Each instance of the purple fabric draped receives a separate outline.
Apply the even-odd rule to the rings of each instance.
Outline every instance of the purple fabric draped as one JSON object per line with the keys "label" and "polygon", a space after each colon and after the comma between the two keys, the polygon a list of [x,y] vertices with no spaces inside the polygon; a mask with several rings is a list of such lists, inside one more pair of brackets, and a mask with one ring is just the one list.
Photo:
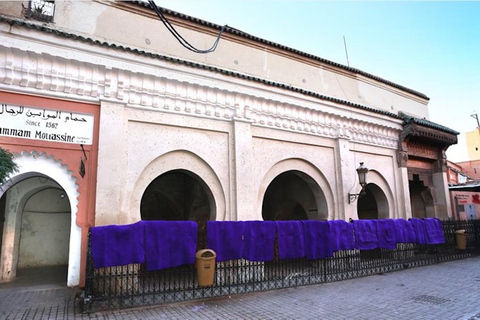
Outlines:
{"label": "purple fabric draped", "polygon": [[198,226],[196,222],[190,221],[144,221],[145,227],[146,269],[149,271],[164,269],[183,265],[195,263],[195,258],[197,238]]}
{"label": "purple fabric draped", "polygon": [[349,250],[354,249],[354,243],[353,228],[352,224],[343,220],[332,220],[327,222],[330,224],[330,239],[332,251]]}
{"label": "purple fabric draped", "polygon": [[417,238],[413,224],[412,225],[411,221],[405,220],[403,221],[406,221],[406,230],[405,239],[407,243],[415,243],[417,242]]}
{"label": "purple fabric draped", "polygon": [[135,263],[142,263],[145,261],[144,238],[144,227],[142,222],[126,225],[114,225],[94,227],[91,228],[91,247],[94,266],[95,268],[119,266]]}
{"label": "purple fabric draped", "polygon": [[430,244],[440,244],[445,243],[445,240],[443,230],[442,223],[439,219],[435,218],[425,218],[425,222],[427,233],[427,243]]}
{"label": "purple fabric draped", "polygon": [[278,254],[280,259],[296,259],[305,257],[305,246],[303,226],[301,221],[275,221],[277,227],[278,247]]}
{"label": "purple fabric draped", "polygon": [[355,220],[353,223],[355,243],[355,248],[362,250],[369,250],[378,248],[378,241],[376,229],[375,224],[370,220]]}
{"label": "purple fabric draped", "polygon": [[304,220],[300,222],[302,222],[304,231],[305,247],[305,251],[307,259],[312,260],[321,259],[329,257],[333,257],[333,251],[331,246],[330,237],[330,225],[327,221],[309,220]]}
{"label": "purple fabric draped", "polygon": [[275,221],[244,221],[244,239],[243,258],[252,261],[270,261],[274,259],[274,253],[276,229]]}
{"label": "purple fabric draped", "polygon": [[396,229],[394,221],[391,219],[379,219],[377,220],[372,220],[374,223],[376,228],[378,241],[378,247],[384,249],[389,249],[391,250],[396,249]]}
{"label": "purple fabric draped", "polygon": [[426,244],[428,243],[427,236],[427,231],[425,223],[425,221],[421,219],[415,218],[411,218],[410,221],[412,224],[415,231],[416,239],[418,244]]}
{"label": "purple fabric draped", "polygon": [[417,243],[415,231],[413,227],[413,225],[410,221],[403,219],[395,219],[394,221],[396,229],[396,242],[399,243]]}
{"label": "purple fabric draped", "polygon": [[406,243],[406,235],[405,235],[407,231],[405,226],[402,219],[395,219],[394,221],[396,228],[396,242],[399,243]]}
{"label": "purple fabric draped", "polygon": [[231,260],[242,259],[243,255],[244,241],[243,242],[244,232],[244,221],[207,221],[207,248],[214,250],[217,254],[216,261],[221,262]]}

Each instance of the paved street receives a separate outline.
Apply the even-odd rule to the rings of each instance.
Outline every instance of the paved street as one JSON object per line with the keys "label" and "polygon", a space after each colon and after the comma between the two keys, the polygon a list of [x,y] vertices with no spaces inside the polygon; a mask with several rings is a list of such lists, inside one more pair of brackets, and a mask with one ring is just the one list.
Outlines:
{"label": "paved street", "polygon": [[75,292],[69,289],[43,286],[29,289],[25,287],[17,288],[4,284],[0,285],[0,319],[409,319],[453,319],[480,320],[480,257],[473,258],[367,277],[339,282],[221,298],[151,307],[95,313],[89,315],[75,314]]}

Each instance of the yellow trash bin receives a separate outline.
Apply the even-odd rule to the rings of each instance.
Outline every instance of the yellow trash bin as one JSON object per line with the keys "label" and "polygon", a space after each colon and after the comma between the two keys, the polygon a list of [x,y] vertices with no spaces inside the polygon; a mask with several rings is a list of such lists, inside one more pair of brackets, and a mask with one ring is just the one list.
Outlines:
{"label": "yellow trash bin", "polygon": [[463,228],[462,230],[458,230],[454,233],[456,233],[456,238],[457,248],[461,250],[465,250],[466,249],[467,239],[467,235],[465,230]]}
{"label": "yellow trash bin", "polygon": [[215,264],[216,254],[213,250],[209,249],[203,249],[196,252],[196,265],[198,282],[199,286],[212,286],[214,278],[215,270]]}

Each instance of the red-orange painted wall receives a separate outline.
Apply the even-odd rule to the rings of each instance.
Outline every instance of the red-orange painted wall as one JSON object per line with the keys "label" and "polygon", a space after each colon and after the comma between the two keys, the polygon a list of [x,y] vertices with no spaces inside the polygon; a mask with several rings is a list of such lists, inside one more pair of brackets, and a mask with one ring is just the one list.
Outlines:
{"label": "red-orange painted wall", "polygon": [[[59,160],[71,170],[73,175],[77,180],[78,190],[79,194],[78,199],[78,210],[76,219],[76,223],[82,229],[81,250],[80,283],[81,288],[85,285],[86,255],[87,257],[88,232],[89,228],[94,225],[95,219],[95,207],[96,185],[98,150],[99,123],[100,105],[82,103],[34,96],[3,92],[0,91],[0,103],[4,103],[18,105],[52,109],[62,111],[94,114],[94,122],[93,145],[83,145],[87,158],[86,162],[80,144],[74,144],[8,137],[0,136],[0,146],[14,153],[38,151],[38,153],[43,152],[49,156],[53,156],[55,160]],[[85,164],[85,176],[82,178],[79,172],[81,159],[83,159]]]}

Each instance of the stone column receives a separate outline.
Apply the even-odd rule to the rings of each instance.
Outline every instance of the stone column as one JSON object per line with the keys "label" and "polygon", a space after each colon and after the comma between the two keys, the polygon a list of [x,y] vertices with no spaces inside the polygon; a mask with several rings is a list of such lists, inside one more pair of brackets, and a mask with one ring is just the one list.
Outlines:
{"label": "stone column", "polygon": [[19,200],[21,196],[18,187],[14,186],[6,192],[5,215],[4,229],[3,233],[2,246],[0,249],[2,253],[0,271],[1,269],[1,276],[0,280],[5,281],[11,281],[15,279],[18,260],[19,246],[21,222],[22,213],[18,214],[19,206]]}
{"label": "stone column", "polygon": [[233,139],[232,143],[233,149],[231,153],[233,158],[232,164],[233,168],[232,173],[233,174],[231,186],[232,192],[232,201],[231,220],[256,220],[261,219],[254,210],[254,201],[256,201],[256,196],[253,191],[253,180],[252,163],[253,165],[252,148],[251,121],[235,117],[233,124]]}
{"label": "stone column", "polygon": [[350,149],[350,143],[348,139],[344,138],[338,138],[336,142],[336,178],[338,182],[338,187],[336,196],[337,198],[337,216],[331,218],[334,219],[348,220],[350,218],[357,219],[357,205],[356,201],[350,204],[348,202],[348,193],[358,193],[360,190],[356,176],[356,168],[354,161],[354,155]]}
{"label": "stone column", "polygon": [[95,225],[102,225],[131,223],[131,221],[127,221],[127,214],[121,214],[122,195],[127,167],[126,132],[127,120],[125,116],[125,106],[114,102],[102,100],[100,110],[100,125],[101,131],[99,139],[97,187]]}
{"label": "stone column", "polygon": [[441,219],[447,219],[452,218],[452,212],[450,199],[449,195],[447,175],[446,172],[438,172],[433,174],[433,182],[434,186],[436,203],[435,206],[436,210],[435,217]]}
{"label": "stone column", "polygon": [[436,201],[435,206],[435,217],[442,219],[447,219],[452,218],[452,211],[451,204],[448,187],[447,170],[447,164],[446,159],[445,150],[442,150],[439,154],[438,160],[436,162],[434,168],[434,172],[432,176],[433,183],[435,191],[435,197]]}
{"label": "stone column", "polygon": [[409,181],[408,170],[408,164],[407,166],[408,158],[408,154],[406,150],[406,144],[400,144],[400,149],[397,153],[397,161],[399,173],[399,180],[396,188],[402,192],[396,198],[398,202],[398,212],[394,218],[408,219],[412,217],[412,211],[410,197]]}
{"label": "stone column", "polygon": [[412,213],[410,197],[409,181],[408,172],[408,167],[399,167],[399,173],[398,190],[402,192],[395,197],[398,202],[398,212],[394,218],[407,219],[412,218]]}

